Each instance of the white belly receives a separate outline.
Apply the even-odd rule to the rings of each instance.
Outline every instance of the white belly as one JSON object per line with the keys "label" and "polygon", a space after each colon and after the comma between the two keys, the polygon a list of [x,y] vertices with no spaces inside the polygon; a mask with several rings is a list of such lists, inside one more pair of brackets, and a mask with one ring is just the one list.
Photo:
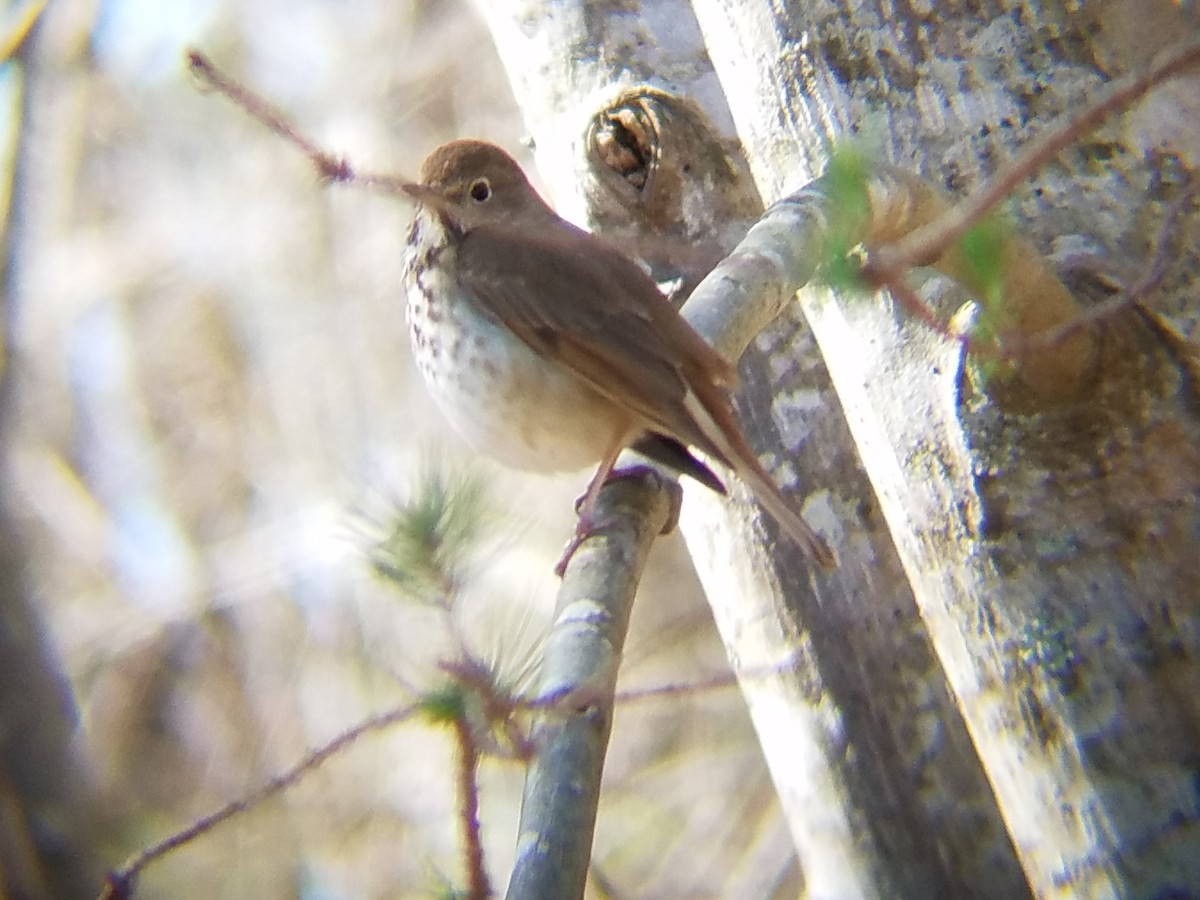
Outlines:
{"label": "white belly", "polygon": [[563,368],[549,365],[513,334],[465,302],[452,302],[455,290],[450,278],[438,266],[426,270],[421,280],[436,298],[432,308],[422,301],[411,271],[406,272],[407,314],[414,355],[428,389],[455,430],[481,452],[511,467],[545,472],[572,471],[597,463],[621,433],[626,419],[612,405]]}

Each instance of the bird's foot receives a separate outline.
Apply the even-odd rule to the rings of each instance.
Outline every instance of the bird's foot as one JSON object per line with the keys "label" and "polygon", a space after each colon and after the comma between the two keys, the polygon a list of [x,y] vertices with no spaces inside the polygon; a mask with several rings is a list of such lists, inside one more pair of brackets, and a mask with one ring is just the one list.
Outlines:
{"label": "bird's foot", "polygon": [[581,544],[591,532],[590,525],[585,523],[582,518],[578,520],[574,534],[568,542],[554,568],[555,575],[562,578],[570,561]]}
{"label": "bird's foot", "polygon": [[[588,537],[608,524],[611,520],[596,516],[596,498],[599,492],[590,490],[576,500],[575,507],[578,517],[574,534],[568,542],[554,569],[556,575],[562,577],[570,561],[579,547]],[[633,465],[610,473],[601,486],[620,480],[651,478],[668,492],[670,504],[668,514],[660,533],[665,535],[673,531],[678,524],[682,502],[682,489],[677,481],[665,477],[653,467],[641,465]]]}

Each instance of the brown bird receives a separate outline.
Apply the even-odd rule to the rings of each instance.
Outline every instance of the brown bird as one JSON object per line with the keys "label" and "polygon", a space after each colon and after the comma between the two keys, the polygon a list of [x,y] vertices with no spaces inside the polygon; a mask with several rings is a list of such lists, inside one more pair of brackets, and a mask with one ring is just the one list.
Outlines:
{"label": "brown bird", "polygon": [[733,469],[796,544],[823,567],[835,564],[831,551],[789,504],[760,463],[738,427],[728,392],[737,380],[733,367],[697,334],[638,265],[603,240],[564,221],[539,197],[514,159],[497,146],[466,139],[438,147],[423,163],[419,183],[403,188],[420,205],[408,237],[405,273],[408,319],[415,358],[431,393],[456,430],[483,452],[512,467],[546,472],[567,471],[600,462],[579,508],[580,524],[559,570],[588,529],[598,493],[623,449],[630,447],[724,494],[722,482],[686,449],[692,447]]}

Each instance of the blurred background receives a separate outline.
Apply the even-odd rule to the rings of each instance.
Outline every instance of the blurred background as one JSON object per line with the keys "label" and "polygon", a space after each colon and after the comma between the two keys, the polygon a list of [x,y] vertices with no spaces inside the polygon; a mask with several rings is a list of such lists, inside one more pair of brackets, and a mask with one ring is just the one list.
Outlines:
{"label": "blurred background", "polygon": [[[202,92],[183,64],[184,47],[197,46],[234,77],[273,99],[312,137],[362,170],[414,174],[427,151],[455,136],[492,139],[528,162],[520,116],[485,28],[460,0],[61,0],[48,5],[20,58],[0,68],[5,204],[3,506],[11,566],[4,589],[31,604],[46,660],[70,685],[66,714],[84,783],[72,797],[87,844],[108,867],[277,775],[336,734],[445,681],[437,662],[455,654],[455,635],[513,681],[529,668],[548,623],[557,582],[550,570],[573,525],[572,506],[590,472],[555,479],[514,474],[476,458],[446,431],[414,377],[403,314],[402,249],[410,208],[352,187],[323,186],[302,156],[220,97]],[[177,850],[145,872],[138,897],[372,898],[430,896],[463,884],[449,732],[417,720],[363,739],[280,797]],[[592,897],[794,897],[799,887],[787,834],[736,689],[711,687],[624,704],[617,716],[597,834]],[[372,570],[371,547],[430,470],[483,483],[487,507],[464,587],[450,615],[413,601]],[[660,540],[636,607],[621,683],[629,690],[708,682],[724,673],[722,651],[680,541]],[[501,891],[512,861],[523,769],[517,762],[485,758],[481,770],[483,831],[489,871]],[[0,871],[21,872],[20,852],[0,836]],[[2,668],[7,692],[26,690],[17,664]],[[9,33],[30,4],[8,3],[3,24]],[[45,714],[44,699],[28,690],[29,716]],[[19,785],[6,785],[7,802],[22,803]]]}

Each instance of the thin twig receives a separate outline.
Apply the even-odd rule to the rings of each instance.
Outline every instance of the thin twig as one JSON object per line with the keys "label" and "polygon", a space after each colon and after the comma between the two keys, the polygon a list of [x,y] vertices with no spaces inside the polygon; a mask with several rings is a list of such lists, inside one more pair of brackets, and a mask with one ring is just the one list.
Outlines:
{"label": "thin twig", "polygon": [[377,732],[410,718],[420,707],[416,704],[409,704],[388,711],[366,720],[339,735],[321,747],[311,752],[292,768],[270,780],[259,789],[197,820],[193,824],[156,844],[139,852],[121,868],[109,874],[101,899],[131,897],[135,879],[148,865],[177,848],[210,831],[230,818],[247,812],[289,787],[368,733]]}
{"label": "thin twig", "polygon": [[1143,273],[1135,283],[1121,290],[1117,295],[1058,325],[1033,335],[1005,334],[1000,345],[953,333],[937,319],[927,305],[903,278],[903,272],[893,272],[874,286],[887,289],[902,306],[937,333],[964,343],[967,351],[979,357],[998,362],[1016,362],[1028,354],[1057,347],[1085,328],[1144,301],[1161,283],[1167,273],[1180,218],[1200,191],[1200,177],[1193,176],[1166,209],[1155,242],[1154,252]]}
{"label": "thin twig", "polygon": [[[456,660],[438,662],[438,668],[450,675],[457,684],[473,693],[480,703],[483,713],[483,726],[489,729],[498,729],[507,743],[506,747],[494,738],[494,733],[488,732],[493,739],[486,742],[488,751],[499,757],[527,761],[535,751],[527,735],[514,716],[519,711],[530,711],[536,708],[537,703],[524,700],[499,687],[490,669],[473,657],[464,644],[459,644],[460,657]],[[477,734],[474,739],[477,746],[484,746],[483,736]]]}
{"label": "thin twig", "polygon": [[1182,192],[1167,208],[1156,241],[1154,254],[1145,274],[1127,290],[1132,301],[1139,302],[1147,297],[1160,286],[1166,275],[1171,257],[1172,244],[1176,236],[1179,220],[1188,206],[1200,192],[1200,176],[1192,174]]}
{"label": "thin twig", "polygon": [[614,699],[620,704],[692,694],[704,691],[735,686],[738,684],[738,678],[731,672],[722,672],[697,681],[662,685],[654,687],[618,691]]}
{"label": "thin twig", "polygon": [[460,806],[460,824],[462,829],[467,872],[467,895],[470,900],[487,900],[493,893],[485,868],[479,814],[479,793],[477,775],[480,752],[475,743],[471,726],[464,714],[454,720],[454,730],[458,751],[457,783]]}
{"label": "thin twig", "polygon": [[1112,298],[1090,309],[1084,314],[1070,321],[1024,340],[1010,350],[1013,356],[1057,346],[1088,325],[1098,322],[1120,311],[1141,303],[1159,287],[1167,272],[1179,219],[1190,202],[1200,191],[1200,178],[1192,177],[1182,194],[1173,201],[1166,211],[1157,237],[1154,254],[1144,274],[1132,285],[1125,288]]}
{"label": "thin twig", "polygon": [[973,339],[968,335],[956,333],[939,320],[917,292],[907,281],[898,278],[880,285],[905,309],[916,314],[919,319],[936,333],[948,339],[958,341],[964,345],[967,352],[991,359],[1002,359],[1003,353],[991,343],[986,343]]}
{"label": "thin twig", "polygon": [[323,180],[347,183],[394,196],[409,197],[406,188],[412,185],[411,180],[396,176],[356,172],[347,160],[330,154],[297,128],[283,112],[264,98],[226,75],[202,53],[194,48],[184,51],[188,67],[206,86],[224,96],[265,127],[297,148],[310,160]]}
{"label": "thin twig", "polygon": [[1157,85],[1200,62],[1200,37],[1193,37],[1178,44],[1163,54],[1143,73],[1133,73],[1113,82],[1089,105],[1033,141],[1023,152],[1008,163],[980,190],[925,226],[914,231],[898,242],[872,251],[863,271],[864,277],[876,284],[892,281],[897,275],[940,256],[971,227],[1011,194],[1014,189],[1047,162],[1109,116],[1133,103]]}

